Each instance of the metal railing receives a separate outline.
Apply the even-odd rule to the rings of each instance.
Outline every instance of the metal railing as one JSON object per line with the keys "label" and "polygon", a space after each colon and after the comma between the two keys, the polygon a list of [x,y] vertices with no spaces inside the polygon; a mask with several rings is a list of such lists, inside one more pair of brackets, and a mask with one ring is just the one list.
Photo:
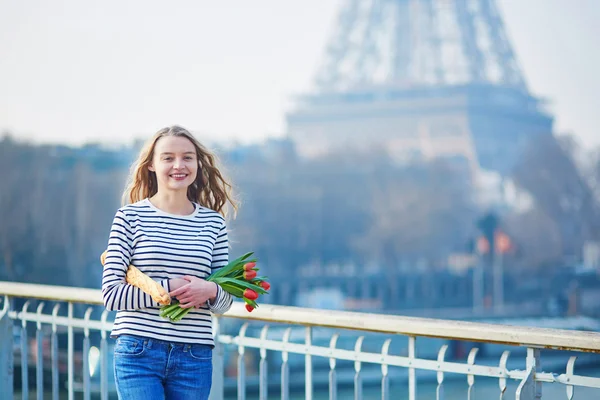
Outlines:
{"label": "metal railing", "polygon": [[[517,381],[515,398],[519,400],[542,399],[542,386],[550,383],[564,386],[566,399],[573,399],[575,387],[596,388],[600,398],[600,378],[574,374],[576,356],[570,356],[561,373],[545,372],[541,369],[542,351],[570,351],[582,355],[600,352],[600,333],[532,328],[479,323],[265,305],[248,314],[241,303],[235,303],[227,314],[214,319],[216,343],[213,358],[213,382],[212,399],[222,399],[226,390],[237,392],[237,399],[245,399],[248,386],[255,386],[259,399],[276,398],[289,399],[291,376],[298,367],[291,357],[303,357],[299,367],[304,379],[296,379],[303,387],[306,399],[314,399],[314,383],[327,386],[330,399],[337,399],[341,373],[340,364],[351,364],[351,380],[345,379],[344,384],[353,387],[354,399],[361,399],[365,380],[380,387],[378,398],[399,398],[389,390],[393,379],[399,379],[410,400],[417,399],[417,371],[428,371],[435,384],[436,399],[443,399],[447,374],[465,377],[468,385],[466,398],[472,399],[476,376],[497,379],[498,394],[493,397],[504,399],[508,381]],[[109,349],[111,340],[107,337],[112,327],[108,312],[103,309],[100,290],[4,282],[0,282],[0,293],[3,302],[0,315],[0,399],[13,399],[17,389],[25,400],[29,397],[29,364],[35,363],[36,393],[38,399],[43,398],[44,392],[51,391],[53,399],[58,399],[61,387],[65,386],[69,399],[73,399],[76,391],[81,391],[84,399],[89,399],[94,386],[90,379],[93,362],[99,366],[98,390],[102,399],[108,399],[112,381],[109,365]],[[433,338],[469,343],[476,342],[513,346],[515,350],[524,349],[524,368],[509,368],[510,351],[504,351],[494,364],[477,363],[478,347],[471,348],[466,360],[448,359],[449,342],[435,349],[435,356],[417,357],[417,341],[427,341]],[[257,372],[254,381],[248,377],[246,354],[252,350],[259,356]],[[225,355],[234,352],[235,378],[226,377]],[[382,335],[379,350],[366,345],[373,335]],[[392,354],[393,342],[405,340],[407,344],[399,354]],[[14,388],[14,366],[21,364],[20,387]],[[66,360],[61,360],[60,336],[66,336]],[[236,321],[242,326],[234,333],[226,334],[227,326]],[[349,348],[341,343],[346,332],[351,332],[352,344]],[[91,344],[91,331],[99,335],[99,349]],[[35,324],[35,339],[27,331]],[[279,353],[281,357],[266,358],[271,352]],[[407,371],[405,376],[391,371]],[[43,344],[49,338],[49,351]],[[66,384],[61,383],[60,375],[65,376]],[[16,309],[16,302],[25,303]]]}

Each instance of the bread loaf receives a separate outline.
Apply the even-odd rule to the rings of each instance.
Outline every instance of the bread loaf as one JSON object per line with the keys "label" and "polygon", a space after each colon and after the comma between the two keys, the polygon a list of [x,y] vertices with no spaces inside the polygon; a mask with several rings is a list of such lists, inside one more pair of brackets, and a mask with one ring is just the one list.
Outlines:
{"label": "bread loaf", "polygon": [[[168,293],[161,285],[132,265],[129,265],[126,275],[126,282],[137,287],[152,297],[152,299],[162,305],[168,305],[171,303],[171,299]],[[101,254],[101,262],[103,266],[105,263],[106,251]]]}

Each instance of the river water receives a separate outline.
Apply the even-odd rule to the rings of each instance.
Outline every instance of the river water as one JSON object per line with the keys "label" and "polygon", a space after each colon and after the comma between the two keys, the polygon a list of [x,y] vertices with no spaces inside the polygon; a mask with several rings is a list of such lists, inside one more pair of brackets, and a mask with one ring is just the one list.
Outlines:
{"label": "river water", "polygon": [[[471,399],[478,400],[486,400],[499,399],[500,393],[498,379],[476,377]],[[466,400],[468,395],[468,384],[466,379],[454,379],[444,382],[444,400]],[[568,399],[565,385],[544,383],[542,387],[542,400],[563,400]],[[417,384],[417,400],[435,400],[437,384],[430,381]],[[600,389],[584,388],[575,388],[573,400],[600,400]],[[408,400],[408,386],[404,383],[395,385],[391,383],[389,400]],[[370,386],[363,388],[363,399],[381,399],[381,391],[379,387]],[[508,381],[504,400],[514,400],[519,381]],[[354,392],[352,388],[338,389],[338,400],[354,399]],[[330,398],[327,387],[314,390],[313,400],[325,400]],[[586,376],[600,377],[600,366],[579,371],[575,373]],[[290,400],[298,400],[305,399],[304,393],[290,393]],[[271,391],[268,399],[281,399],[279,391]],[[258,400],[258,393],[247,393],[246,400]],[[230,400],[237,399],[237,394],[233,393],[224,398]]]}
{"label": "river water", "polygon": [[[477,377],[473,389],[471,400],[490,400],[499,399],[500,392],[497,379]],[[444,400],[466,400],[469,391],[466,377],[463,381],[458,379],[447,381],[444,385]],[[565,386],[557,384],[542,384],[542,400],[563,400],[568,399]],[[417,385],[417,400],[436,400],[436,384],[432,382],[422,382]],[[600,400],[600,389],[582,388],[575,388],[574,400]],[[408,400],[408,388],[406,384],[395,384],[391,383],[389,400]],[[379,387],[368,386],[363,389],[363,399],[367,400],[374,399],[381,399],[381,391]],[[514,400],[518,382],[508,380],[504,400]],[[354,391],[350,388],[338,389],[338,400],[354,400]],[[328,388],[322,388],[314,391],[313,400],[324,400],[329,399]],[[600,366],[576,372],[577,374],[596,377],[600,377]],[[290,400],[302,400],[306,398],[303,392],[290,393]],[[281,399],[279,391],[272,390],[269,394],[269,399]],[[247,393],[246,400],[258,400],[258,393]],[[237,400],[237,394],[229,393],[224,400]],[[60,400],[67,399],[66,393],[62,390]],[[15,393],[15,399],[21,399],[21,393]],[[110,399],[117,399],[116,393],[111,393]],[[30,393],[30,398],[35,398],[35,390]],[[44,398],[51,398],[51,393],[45,393]],[[99,399],[99,395],[94,395],[92,399]],[[75,398],[81,398],[79,392]]]}

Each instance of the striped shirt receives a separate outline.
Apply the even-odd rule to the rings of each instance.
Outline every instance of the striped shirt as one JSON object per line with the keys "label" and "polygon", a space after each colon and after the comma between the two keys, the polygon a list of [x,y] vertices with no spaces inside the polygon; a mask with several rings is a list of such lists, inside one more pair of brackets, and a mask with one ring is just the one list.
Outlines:
{"label": "striped shirt", "polygon": [[228,263],[228,238],[225,220],[219,213],[196,204],[194,213],[188,215],[176,215],[165,212],[152,205],[148,199],[121,208],[116,212],[110,233],[102,280],[102,291],[105,307],[111,311],[118,311],[110,337],[129,334],[173,342],[205,344],[214,347],[212,331],[212,313],[221,314],[229,310],[232,303],[232,296],[217,284],[217,295],[213,305],[209,301],[203,308],[193,308],[181,321],[173,322],[159,316],[160,305],[140,289],[126,283],[126,272],[130,263],[159,283],[169,292],[169,280],[187,275],[205,278]]}

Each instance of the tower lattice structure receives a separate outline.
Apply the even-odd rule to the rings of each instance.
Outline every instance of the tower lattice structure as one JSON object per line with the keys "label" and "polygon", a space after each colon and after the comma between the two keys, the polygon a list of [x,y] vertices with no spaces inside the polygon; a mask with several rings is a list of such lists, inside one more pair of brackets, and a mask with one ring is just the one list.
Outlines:
{"label": "tower lattice structure", "polygon": [[287,115],[288,132],[302,155],[311,157],[337,150],[359,151],[379,146],[398,159],[464,156],[473,170],[481,167],[505,174],[509,171],[523,146],[534,135],[552,133],[552,117],[543,111],[543,103],[531,95],[512,47],[495,0],[347,0],[340,11],[334,33],[326,48],[324,59],[316,75],[312,92],[298,97],[295,109]]}

